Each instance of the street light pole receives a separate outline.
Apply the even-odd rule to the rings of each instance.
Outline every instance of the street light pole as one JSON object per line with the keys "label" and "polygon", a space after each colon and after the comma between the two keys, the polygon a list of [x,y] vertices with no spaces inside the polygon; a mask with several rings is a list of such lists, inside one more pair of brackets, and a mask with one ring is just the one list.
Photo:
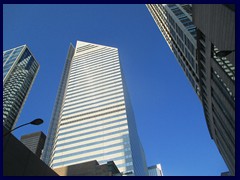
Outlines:
{"label": "street light pole", "polygon": [[3,135],[3,137],[7,136],[9,134],[13,131],[23,126],[25,126],[29,124],[38,125],[42,124],[44,121],[42,119],[38,118],[39,119],[36,119],[32,121],[21,125],[9,131]]}

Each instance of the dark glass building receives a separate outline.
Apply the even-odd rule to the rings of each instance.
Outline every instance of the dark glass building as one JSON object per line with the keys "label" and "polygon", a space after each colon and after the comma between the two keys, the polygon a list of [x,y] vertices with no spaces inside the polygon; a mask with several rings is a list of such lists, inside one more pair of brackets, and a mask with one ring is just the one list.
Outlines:
{"label": "dark glass building", "polygon": [[23,45],[3,52],[3,124],[5,128],[9,130],[13,129],[16,123],[20,113],[26,100],[35,78],[37,74],[39,69],[39,65],[27,46]]}
{"label": "dark glass building", "polygon": [[203,106],[205,116],[208,129],[211,137],[217,145],[218,149],[229,169],[231,175],[235,175],[235,5],[207,4],[202,5],[198,4],[148,4],[147,7],[169,46],[197,94]]}

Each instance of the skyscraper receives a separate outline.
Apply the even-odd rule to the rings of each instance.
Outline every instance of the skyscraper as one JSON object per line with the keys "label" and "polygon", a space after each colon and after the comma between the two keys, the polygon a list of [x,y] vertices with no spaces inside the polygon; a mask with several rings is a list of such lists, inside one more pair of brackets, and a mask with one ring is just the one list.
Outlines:
{"label": "skyscraper", "polygon": [[235,10],[233,5],[210,4],[206,5],[201,5],[181,4],[148,4],[147,6],[157,25],[162,33],[170,48],[174,54],[197,94],[202,103],[207,124],[208,129],[211,137],[215,142],[220,152],[232,175],[235,175]]}
{"label": "skyscraper", "polygon": [[200,64],[199,69],[201,79],[199,83],[202,94],[201,95],[206,119],[208,122],[211,136],[214,140],[229,169],[231,175],[235,175],[235,5],[223,4],[193,4],[193,21],[197,28],[197,58]]}
{"label": "skyscraper", "polygon": [[3,125],[10,131],[15,125],[22,109],[35,78],[39,69],[39,65],[27,46],[23,45],[3,52]]}
{"label": "skyscraper", "polygon": [[79,41],[77,41],[76,50],[71,44],[69,49],[66,62],[54,108],[44,152],[43,159],[51,168],[57,168],[81,163],[93,160],[97,160],[101,164],[113,161],[122,173],[128,175],[148,175],[144,152],[138,136],[134,116],[124,80],[121,70],[117,48],[105,46]]}
{"label": "skyscraper", "polygon": [[40,158],[41,157],[42,151],[43,150],[46,137],[46,136],[43,132],[39,131],[41,132],[37,132],[29,134],[28,134],[21,136],[20,141],[29,149]]}
{"label": "skyscraper", "polygon": [[163,174],[162,169],[160,164],[158,164],[148,167],[148,170],[149,176],[163,176]]}

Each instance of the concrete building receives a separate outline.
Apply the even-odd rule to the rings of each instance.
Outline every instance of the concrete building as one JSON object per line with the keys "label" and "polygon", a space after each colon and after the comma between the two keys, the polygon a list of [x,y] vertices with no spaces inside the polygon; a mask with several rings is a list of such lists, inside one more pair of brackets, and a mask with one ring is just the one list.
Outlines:
{"label": "concrete building", "polygon": [[163,173],[162,169],[161,164],[158,164],[148,167],[148,170],[149,176],[163,176]]}
{"label": "concrete building", "polygon": [[[58,174],[56,173],[48,166],[23,144],[16,138],[15,138],[11,133],[4,137],[3,138],[3,176],[58,176]],[[10,131],[8,131],[3,125],[3,134],[5,134]]]}
{"label": "concrete building", "polygon": [[193,4],[193,21],[197,28],[197,57],[199,64],[199,70],[201,79],[199,83],[204,111],[211,137],[215,142],[223,158],[229,169],[231,175],[235,175],[235,6],[226,4]]}
{"label": "concrete building", "polygon": [[43,150],[46,137],[46,136],[43,132],[39,131],[41,132],[37,132],[21,136],[20,141],[29,149],[40,158],[42,153],[42,149]]}
{"label": "concrete building", "polygon": [[110,161],[105,164],[99,165],[99,163],[95,160],[93,161],[91,161],[73,165],[63,167],[54,169],[55,172],[61,176],[121,176],[121,174],[116,166],[113,161]]}
{"label": "concrete building", "polygon": [[43,160],[53,169],[72,165],[94,160],[98,161],[100,165],[113,160],[119,170],[122,174],[133,175],[148,175],[144,152],[137,132],[134,116],[121,69],[119,59],[117,48],[79,41],[77,41],[76,48],[70,45],[65,66],[56,101],[45,147],[43,156]]}
{"label": "concrete building", "polygon": [[3,125],[9,130],[13,129],[16,123],[28,95],[39,69],[39,65],[27,46],[23,45],[3,52]]}
{"label": "concrete building", "polygon": [[203,106],[205,116],[208,129],[211,137],[215,142],[232,175],[235,175],[235,10],[233,5],[210,4],[206,5],[176,4],[148,4],[147,6],[157,25],[182,68],[199,98]]}

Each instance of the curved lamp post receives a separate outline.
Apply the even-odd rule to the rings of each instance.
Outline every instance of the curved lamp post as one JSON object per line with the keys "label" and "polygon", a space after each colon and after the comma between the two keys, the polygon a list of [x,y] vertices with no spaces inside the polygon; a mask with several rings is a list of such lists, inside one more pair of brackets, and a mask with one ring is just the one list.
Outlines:
{"label": "curved lamp post", "polygon": [[30,124],[35,125],[39,125],[43,123],[44,121],[42,119],[38,118],[32,121],[21,125],[9,131],[3,135],[3,137],[7,136],[9,134],[13,131],[23,126]]}

